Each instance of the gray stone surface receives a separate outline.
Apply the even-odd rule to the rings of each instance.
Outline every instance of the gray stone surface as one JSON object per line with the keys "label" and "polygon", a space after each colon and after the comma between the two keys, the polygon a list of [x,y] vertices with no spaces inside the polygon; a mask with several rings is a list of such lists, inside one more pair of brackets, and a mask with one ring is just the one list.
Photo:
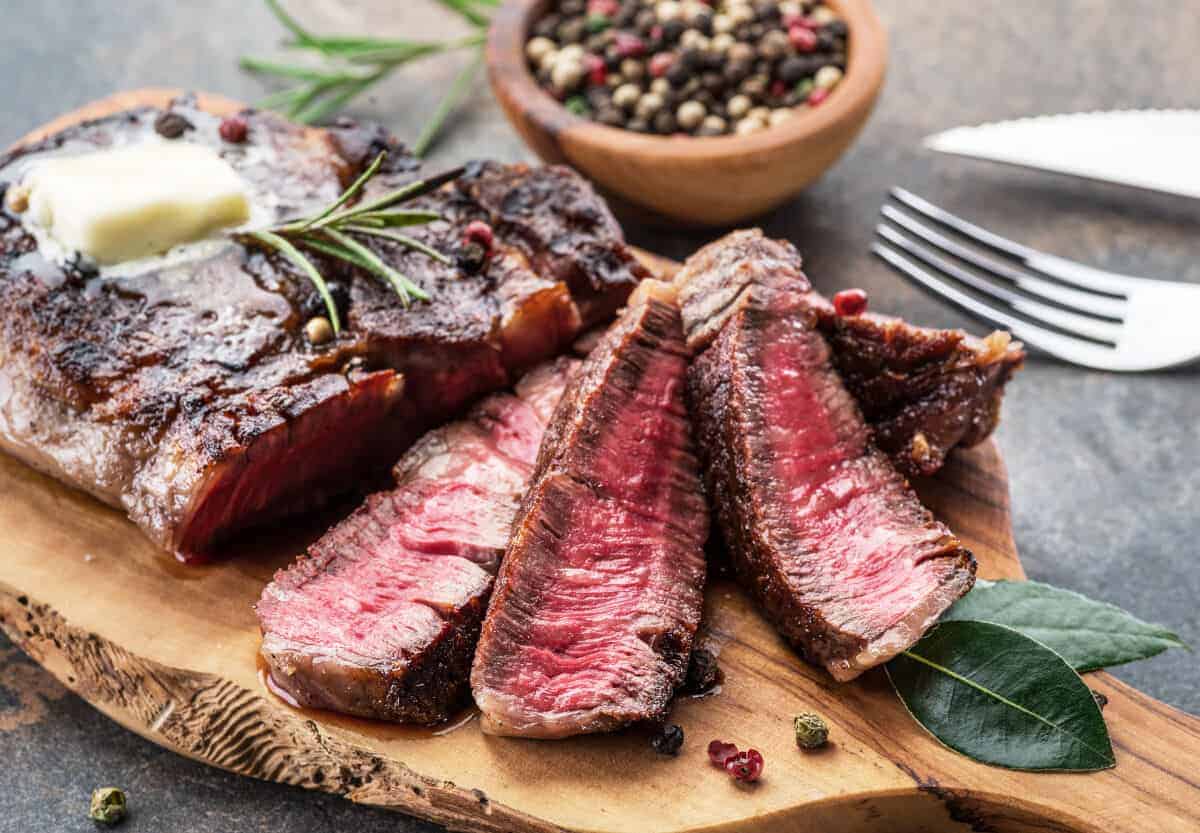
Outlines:
{"label": "gray stone surface", "polygon": [[[974,326],[908,286],[866,254],[879,205],[890,185],[901,184],[1006,235],[1055,253],[1116,270],[1191,281],[1200,280],[1200,204],[939,157],[920,151],[918,139],[929,132],[959,124],[1057,111],[1194,105],[1200,67],[1194,56],[1200,20],[1176,4],[1137,0],[1117,4],[1099,0],[879,1],[892,38],[892,64],[881,104],[858,144],[826,177],[792,204],[761,221],[769,233],[793,239],[805,253],[813,280],[823,291],[853,285],[867,288],[876,306],[928,324]],[[1125,377],[1089,372],[1035,358],[1010,390],[999,438],[1011,472],[1017,543],[1030,575],[1108,600],[1175,629],[1193,644],[1200,643],[1200,564],[1197,559],[1200,445],[1200,390],[1196,372]],[[0,788],[5,797],[0,833],[90,830],[82,816],[91,786],[112,782],[130,789],[135,812],[129,831],[195,833],[206,831],[432,830],[427,825],[334,799],[229,776],[167,753],[114,725],[61,688],[4,643],[0,643]],[[270,51],[282,34],[260,3],[249,0],[210,0],[204,3],[46,1],[10,4],[0,31],[0,144],[74,106],[124,87],[183,84],[253,100],[267,89],[235,68],[239,53]],[[455,30],[426,3],[371,0],[295,0],[287,5],[316,29],[413,35]],[[394,79],[354,108],[354,114],[382,119],[402,136],[412,137],[459,64],[449,57]],[[481,86],[435,158],[448,160],[478,155],[514,160],[527,154]],[[1117,672],[1118,676],[1178,707],[1200,713],[1200,673],[1193,653],[1173,653]],[[631,240],[662,253],[679,257],[714,236],[629,227]]]}

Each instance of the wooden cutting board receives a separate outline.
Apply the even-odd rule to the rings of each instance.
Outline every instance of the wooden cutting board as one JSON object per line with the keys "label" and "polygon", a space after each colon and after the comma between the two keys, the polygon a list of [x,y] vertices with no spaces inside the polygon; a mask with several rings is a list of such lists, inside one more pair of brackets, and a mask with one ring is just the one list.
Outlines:
{"label": "wooden cutting board", "polygon": [[[485,737],[473,720],[442,734],[290,709],[265,688],[256,659],[259,637],[251,606],[274,570],[289,562],[332,518],[318,518],[270,535],[250,536],[221,564],[184,568],[149,543],[122,515],[5,457],[0,461],[0,628],[68,687],[128,729],[183,755],[242,774],[342,795],[354,801],[392,808],[463,830],[644,832],[649,831],[812,831],[816,833],[923,833],[950,831],[1133,833],[1194,833],[1200,829],[1200,722],[1099,673],[1088,675],[1087,683],[1110,698],[1105,712],[1119,763],[1115,769],[1093,774],[1029,774],[978,765],[940,746],[909,717],[879,669],[845,686],[799,661],[731,583],[716,582],[707,590],[706,625],[727,678],[717,695],[678,701],[673,714],[687,740],[679,758],[660,758],[636,732],[549,742]],[[954,455],[939,476],[916,485],[927,503],[973,549],[985,578],[1024,578],[1012,538],[1005,468],[995,444]],[[742,789],[707,761],[705,746],[715,737],[757,748],[767,759],[763,781]],[[824,714],[833,729],[828,749],[801,753],[792,739],[791,716],[809,710]],[[161,103],[172,93],[159,90],[116,95],[55,123],[53,127],[137,104]],[[209,97],[213,109],[236,107],[233,102]]]}

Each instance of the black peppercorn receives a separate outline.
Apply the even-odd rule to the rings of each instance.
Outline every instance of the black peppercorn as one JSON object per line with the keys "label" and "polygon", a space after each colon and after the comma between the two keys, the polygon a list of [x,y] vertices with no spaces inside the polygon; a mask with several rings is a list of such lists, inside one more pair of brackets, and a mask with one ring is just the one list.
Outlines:
{"label": "black peppercorn", "polygon": [[678,755],[684,742],[684,734],[682,728],[675,724],[671,724],[664,727],[651,738],[651,744],[655,752],[661,755],[670,756]]}
{"label": "black peppercorn", "polygon": [[655,132],[664,135],[669,135],[675,133],[679,127],[673,114],[667,110],[663,110],[655,116],[653,125]]}
{"label": "black peppercorn", "polygon": [[181,115],[172,111],[166,111],[159,115],[154,122],[154,128],[157,133],[167,139],[177,139],[193,127],[190,121]]}
{"label": "black peppercorn", "polygon": [[704,89],[715,95],[724,90],[726,86],[726,79],[720,73],[710,72],[706,72],[701,77],[701,83]]}
{"label": "black peppercorn", "polygon": [[545,37],[553,39],[562,20],[561,16],[556,14],[550,14],[537,21],[533,28],[533,34],[536,36]]}
{"label": "black peppercorn", "polygon": [[842,20],[834,20],[824,26],[824,30],[836,38],[846,38],[849,32],[847,23]]}
{"label": "black peppercorn", "polygon": [[635,19],[635,24],[640,33],[644,35],[649,35],[651,31],[658,21],[654,11],[650,9],[645,9],[638,13]]}
{"label": "black peppercorn", "polygon": [[691,77],[691,72],[682,61],[677,60],[667,72],[665,76],[670,83],[676,87],[684,86]]}
{"label": "black peppercorn", "polygon": [[705,57],[704,52],[695,48],[689,48],[681,51],[679,57],[678,63],[684,66],[690,72],[695,72],[703,69]]}
{"label": "black peppercorn", "polygon": [[559,9],[564,16],[573,16],[582,15],[586,10],[586,0],[562,0],[559,4]]}
{"label": "black peppercorn", "polygon": [[[327,281],[327,287],[333,299],[340,318],[345,321],[350,298],[349,288],[341,281]],[[319,293],[314,291],[305,297],[301,305],[302,316],[307,320],[317,317],[326,316],[328,312],[323,299]]]}
{"label": "black peppercorn", "polygon": [[748,62],[728,62],[723,70],[723,74],[729,85],[736,85],[745,79],[752,73],[753,69],[752,65]]}
{"label": "black peppercorn", "polygon": [[789,85],[795,85],[801,80],[809,74],[806,61],[794,55],[783,60],[778,67],[777,74],[780,79]]}
{"label": "black peppercorn", "polygon": [[685,23],[678,19],[673,19],[662,24],[663,40],[670,44],[677,43],[687,27]]}
{"label": "black peppercorn", "polygon": [[625,126],[626,128],[635,132],[645,133],[650,131],[650,125],[646,120],[639,117],[635,117],[628,121]]}
{"label": "black peppercorn", "polygon": [[480,243],[470,242],[459,247],[455,254],[455,262],[457,267],[468,274],[478,273],[487,260],[487,251]]}

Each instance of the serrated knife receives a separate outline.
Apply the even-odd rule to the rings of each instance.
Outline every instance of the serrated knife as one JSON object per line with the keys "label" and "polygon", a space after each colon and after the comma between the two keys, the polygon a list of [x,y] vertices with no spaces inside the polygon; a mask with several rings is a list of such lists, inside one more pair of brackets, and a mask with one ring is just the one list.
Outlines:
{"label": "serrated knife", "polygon": [[924,146],[936,151],[1026,167],[1200,199],[1200,110],[1130,110],[1041,116],[951,129],[925,138]]}

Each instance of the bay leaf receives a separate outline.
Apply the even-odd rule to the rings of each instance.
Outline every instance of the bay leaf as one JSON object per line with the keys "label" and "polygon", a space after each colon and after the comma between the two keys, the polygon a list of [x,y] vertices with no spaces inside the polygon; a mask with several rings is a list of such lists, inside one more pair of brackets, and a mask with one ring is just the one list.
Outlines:
{"label": "bay leaf", "polygon": [[1048,646],[1080,672],[1095,670],[1151,657],[1173,647],[1187,647],[1178,635],[1160,626],[1143,621],[1113,605],[1090,599],[1080,594],[1036,581],[980,581],[972,591],[962,598],[943,615],[942,621],[969,620],[993,622],[1011,627]]}
{"label": "bay leaf", "polygon": [[1071,666],[1051,649],[1015,629],[989,622],[951,621],[938,624],[917,644],[886,665],[892,684],[912,716],[944,745],[983,763],[1022,770],[1094,771],[1116,765],[1105,721],[1090,690]]}

